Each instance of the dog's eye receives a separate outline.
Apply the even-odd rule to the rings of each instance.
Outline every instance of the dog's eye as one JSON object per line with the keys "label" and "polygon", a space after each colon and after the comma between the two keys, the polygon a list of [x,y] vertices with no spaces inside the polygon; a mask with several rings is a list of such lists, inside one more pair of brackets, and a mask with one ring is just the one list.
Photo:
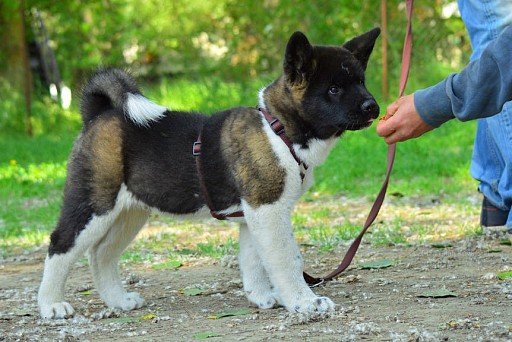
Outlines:
{"label": "dog's eye", "polygon": [[335,86],[331,86],[329,89],[329,94],[336,95],[340,93],[341,89],[339,87]]}

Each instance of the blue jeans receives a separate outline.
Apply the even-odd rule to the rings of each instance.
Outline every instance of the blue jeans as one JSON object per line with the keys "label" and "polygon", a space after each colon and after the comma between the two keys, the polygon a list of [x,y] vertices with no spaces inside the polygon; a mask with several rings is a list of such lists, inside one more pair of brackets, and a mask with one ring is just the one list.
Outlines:
{"label": "blue jeans", "polygon": [[[510,210],[512,205],[512,101],[506,102],[501,113],[492,117],[478,120],[477,129],[471,166],[470,170],[473,177],[480,182],[479,189],[488,200],[497,207],[506,210]],[[512,24],[512,0],[458,0],[460,12],[470,37],[473,50],[471,60],[478,59],[489,42],[496,38],[505,27]],[[512,211],[508,215],[506,226],[512,228]]]}

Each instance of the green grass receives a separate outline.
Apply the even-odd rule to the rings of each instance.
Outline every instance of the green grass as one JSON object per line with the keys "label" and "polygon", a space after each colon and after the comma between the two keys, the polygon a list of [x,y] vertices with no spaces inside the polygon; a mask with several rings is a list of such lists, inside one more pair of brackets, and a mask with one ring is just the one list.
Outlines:
{"label": "green grass", "polygon": [[[468,172],[475,129],[475,124],[461,124],[457,122],[450,122],[434,131],[429,133],[420,139],[412,140],[398,144],[395,164],[389,189],[389,193],[398,192],[404,195],[415,195],[436,194],[442,192],[450,197],[469,190],[473,190],[475,184]],[[316,191],[332,194],[342,192],[348,195],[363,195],[376,196],[384,177],[386,165],[386,155],[387,145],[376,134],[373,126],[371,129],[361,132],[347,132],[341,139],[325,163],[319,167],[316,173]]]}
{"label": "green grass", "polygon": [[[76,123],[79,118],[76,110],[65,114],[69,119],[69,127],[52,133],[29,138],[20,134],[0,132],[0,253],[8,254],[42,243],[52,229],[58,217],[65,177],[66,160],[79,127]],[[475,184],[469,175],[468,171],[475,125],[451,122],[420,139],[399,144],[396,163],[389,189],[389,193],[399,193],[405,196],[421,196],[442,194],[444,201],[457,203],[462,197],[475,190]],[[324,165],[316,169],[316,183],[312,190],[304,197],[305,201],[315,200],[319,197],[342,194],[350,198],[375,197],[384,177],[386,154],[386,145],[372,129],[359,132],[348,132],[342,137]],[[173,109],[198,110],[209,113],[225,108],[242,105],[255,106],[257,92],[268,80],[257,79],[246,83],[227,83],[213,77],[194,80],[177,79],[164,81],[157,85],[144,87],[148,97]],[[323,245],[327,251],[341,240],[352,237],[354,233],[350,225],[332,226],[327,223],[307,232],[308,238]],[[234,248],[235,242],[226,240],[218,241],[214,239],[194,245],[190,250],[197,255],[218,256]],[[315,219],[324,219],[336,214],[324,208],[309,214]],[[297,213],[294,218],[295,225],[301,227],[309,218]],[[124,257],[129,259],[146,258],[143,253],[138,256]],[[43,107],[41,103],[36,103],[37,108]],[[397,242],[401,237],[394,237]],[[172,239],[167,244],[172,245]]]}
{"label": "green grass", "polygon": [[13,245],[22,247],[36,245],[42,242],[57,219],[65,180],[66,159],[71,147],[74,136],[68,133],[60,136],[40,136],[32,138],[16,134],[0,134],[0,203],[0,246],[6,248]]}

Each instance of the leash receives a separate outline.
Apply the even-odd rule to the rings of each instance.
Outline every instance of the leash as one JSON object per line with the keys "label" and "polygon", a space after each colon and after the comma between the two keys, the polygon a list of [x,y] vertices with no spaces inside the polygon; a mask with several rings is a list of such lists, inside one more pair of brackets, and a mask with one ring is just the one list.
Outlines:
{"label": "leash", "polygon": [[[305,272],[303,274],[305,280],[310,287],[315,287],[325,282],[330,281],[336,277],[346,269],[351,263],[359,247],[364,235],[376,218],[384,201],[390,177],[394,162],[396,149],[396,144],[388,145],[387,160],[387,165],[385,178],[378,195],[368,215],[362,230],[351,245],[342,261],[335,270],[323,277],[319,278],[314,277]],[[407,25],[402,56],[401,73],[399,87],[399,97],[403,96],[407,82],[409,73],[412,48],[412,22],[413,0],[406,0],[406,5]],[[387,119],[385,116],[383,119]]]}
{"label": "leash", "polygon": [[[363,228],[351,245],[342,261],[337,268],[324,277],[318,278],[312,276],[303,271],[303,277],[310,287],[314,287],[333,279],[345,270],[351,263],[359,247],[364,235],[375,220],[382,206],[386,193],[395,158],[396,144],[388,145],[387,160],[387,165],[385,178],[378,195],[374,202],[365,222]],[[401,72],[399,87],[399,97],[403,96],[407,82],[409,73],[412,48],[412,22],[413,0],[406,0],[406,4],[407,26],[402,55]],[[215,210],[204,180],[201,158],[201,132],[197,140],[193,145],[193,155],[195,158],[198,177],[201,191],[212,216],[217,219],[224,220],[230,217],[244,217],[243,211],[238,211],[233,213],[223,214]],[[287,146],[298,165],[307,170],[307,165],[302,162],[295,153],[292,143],[286,135],[284,127],[280,121],[269,114],[265,109],[258,108],[276,135],[278,135]],[[301,170],[301,179],[304,179],[304,174]],[[383,120],[388,119],[384,116]]]}

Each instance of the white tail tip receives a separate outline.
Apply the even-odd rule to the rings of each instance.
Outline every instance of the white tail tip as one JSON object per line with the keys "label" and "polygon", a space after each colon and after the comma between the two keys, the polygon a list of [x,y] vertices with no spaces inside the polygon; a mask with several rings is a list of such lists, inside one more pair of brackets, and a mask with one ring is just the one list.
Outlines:
{"label": "white tail tip", "polygon": [[158,121],[162,117],[167,110],[167,108],[156,104],[140,94],[133,94],[129,93],[127,99],[126,106],[125,110],[130,119],[135,123],[142,126],[146,126],[152,121]]}

